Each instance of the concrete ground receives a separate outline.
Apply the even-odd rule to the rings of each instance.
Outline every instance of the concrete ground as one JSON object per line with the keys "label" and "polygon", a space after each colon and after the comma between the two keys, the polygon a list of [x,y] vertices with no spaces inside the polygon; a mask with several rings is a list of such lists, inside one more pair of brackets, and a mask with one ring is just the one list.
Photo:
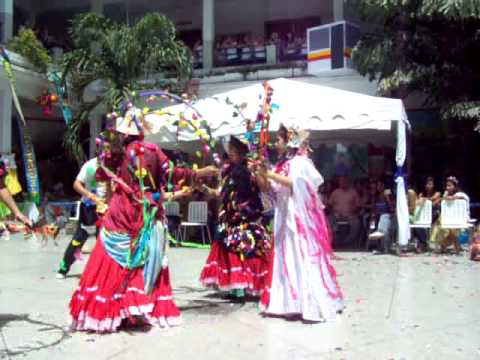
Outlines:
{"label": "concrete ground", "polygon": [[480,359],[480,263],[471,262],[464,256],[413,256],[400,258],[391,256],[375,256],[365,253],[339,253],[335,264],[346,301],[346,311],[333,323],[313,325],[259,316],[255,303],[233,304],[214,296],[213,292],[202,289],[196,281],[208,251],[176,248],[170,250],[170,261],[175,299],[182,310],[184,325],[176,328],[135,331],[128,331],[107,335],[68,333],[68,304],[85,262],[76,264],[67,280],[55,280],[55,270],[67,242],[64,238],[56,248],[51,241],[46,248],[40,248],[35,242],[18,237],[0,243],[0,358],[11,359],[142,359],[276,359],[476,359]]}

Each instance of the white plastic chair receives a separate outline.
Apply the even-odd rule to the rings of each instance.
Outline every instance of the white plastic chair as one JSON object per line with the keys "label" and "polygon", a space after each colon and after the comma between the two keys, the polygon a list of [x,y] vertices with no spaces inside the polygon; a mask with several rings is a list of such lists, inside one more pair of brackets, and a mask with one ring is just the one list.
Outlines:
{"label": "white plastic chair", "polygon": [[422,204],[417,206],[415,210],[415,218],[412,224],[410,224],[410,228],[431,228],[432,224],[432,200],[424,200]]}
{"label": "white plastic chair", "polygon": [[77,202],[73,202],[69,203],[69,204],[74,211],[72,212],[71,210],[70,214],[69,219],[71,221],[79,221],[80,217],[80,210],[81,202],[79,201],[75,201]]}
{"label": "white plastic chair", "polygon": [[[168,218],[176,218],[180,219],[181,218],[180,209],[180,205],[178,202],[174,201],[168,201],[164,203],[165,212],[165,216]],[[173,234],[170,234],[175,238],[173,239],[177,240],[181,237],[180,236],[179,226],[176,226],[176,229],[175,229]]]}
{"label": "white plastic chair", "polygon": [[40,213],[35,203],[31,202],[24,202],[22,203],[18,203],[18,207],[22,210],[23,214],[34,223],[38,222],[40,218]]}
{"label": "white plastic chair", "polygon": [[433,211],[432,206],[432,201],[425,199],[422,203],[416,206],[415,211],[414,218],[412,223],[410,223],[410,229],[426,229],[427,238],[429,240],[432,226]]}
{"label": "white plastic chair", "polygon": [[180,206],[178,202],[174,201],[169,201],[164,203],[165,211],[165,215],[168,216],[180,216]]}
{"label": "white plastic chair", "polygon": [[472,226],[469,222],[470,218],[469,213],[469,201],[461,199],[457,199],[455,200],[443,200],[441,203],[441,227],[445,229],[468,229]]}
{"label": "white plastic chair", "polygon": [[188,227],[200,227],[202,236],[202,243],[205,244],[205,230],[206,230],[210,244],[212,241],[211,234],[208,225],[208,202],[190,202],[188,208],[188,218],[186,222],[181,222],[180,229],[181,241],[184,241],[186,237],[186,231]]}
{"label": "white plastic chair", "polygon": [[68,202],[54,201],[56,202],[48,202],[47,206],[48,205],[65,209],[69,212],[68,219],[68,220],[73,221],[79,221],[80,217],[80,209],[81,203],[80,201]]}

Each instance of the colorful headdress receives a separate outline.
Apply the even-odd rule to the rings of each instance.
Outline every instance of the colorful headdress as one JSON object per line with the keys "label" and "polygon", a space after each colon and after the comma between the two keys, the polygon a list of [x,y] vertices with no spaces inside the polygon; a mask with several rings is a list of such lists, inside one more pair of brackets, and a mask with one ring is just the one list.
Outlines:
{"label": "colorful headdress", "polygon": [[127,135],[132,135],[137,136],[144,132],[144,116],[141,110],[134,107],[130,104],[127,109],[126,114],[122,117],[116,117],[115,122],[115,130],[120,133]]}
{"label": "colorful headdress", "polygon": [[230,136],[228,143],[228,146],[232,146],[241,154],[247,155],[249,152],[249,145],[247,141],[245,140],[244,142],[243,140],[239,138],[234,136]]}
{"label": "colorful headdress", "polygon": [[459,182],[457,178],[454,176],[451,176],[447,177],[446,181],[449,182],[453,183],[456,186],[458,186]]}
{"label": "colorful headdress", "polygon": [[308,140],[310,133],[297,127],[288,127],[283,124],[280,125],[280,130],[285,132],[287,136],[287,147],[293,149],[303,149],[310,150],[309,143],[308,145]]}

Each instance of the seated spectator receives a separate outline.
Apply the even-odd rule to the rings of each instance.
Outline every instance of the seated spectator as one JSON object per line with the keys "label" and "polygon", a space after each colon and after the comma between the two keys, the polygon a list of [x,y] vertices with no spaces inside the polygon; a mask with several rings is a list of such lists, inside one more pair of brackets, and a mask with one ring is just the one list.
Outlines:
{"label": "seated spectator", "polygon": [[227,49],[232,48],[236,48],[238,44],[236,40],[232,37],[230,36],[226,36],[223,40],[222,44],[222,48]]}
{"label": "seated spectator", "polygon": [[434,213],[431,220],[435,221],[438,217],[440,213],[441,192],[436,191],[435,184],[433,177],[427,177],[424,187],[424,191],[419,193],[417,201],[417,204],[420,204],[426,200],[432,201],[432,205],[434,209]]}
{"label": "seated spectator", "polygon": [[259,37],[256,37],[252,42],[253,49],[254,53],[254,60],[259,63],[261,63],[265,62],[267,57],[265,43],[263,39]]}
{"label": "seated spectator", "polygon": [[395,208],[392,191],[385,188],[385,183],[382,181],[377,181],[376,188],[376,192],[372,212],[370,216],[370,229],[374,228],[378,229],[369,235],[369,238],[382,240],[382,245],[380,250],[386,253],[390,251],[394,239],[395,225],[395,218],[393,214]]}
{"label": "seated spectator", "polygon": [[306,41],[306,37],[305,37],[300,34],[296,34],[294,39],[294,43],[296,47],[296,48],[301,49],[305,46],[305,48],[307,44]]}
{"label": "seated spectator", "polygon": [[277,32],[273,32],[268,42],[270,46],[271,45],[276,45],[278,47],[282,46],[281,45],[281,40],[278,33]]}
{"label": "seated spectator", "polygon": [[240,47],[240,57],[242,61],[243,62],[247,63],[252,61],[253,59],[253,42],[249,35],[245,35],[239,45]]}
{"label": "seated spectator", "polygon": [[359,197],[359,211],[361,214],[365,213],[365,207],[368,201],[368,191],[367,187],[364,182],[360,179],[358,179],[354,181],[354,188],[356,191]]}
{"label": "seated spectator", "polygon": [[240,60],[238,48],[239,44],[237,40],[231,36],[227,36],[223,42],[222,47],[224,50],[224,52],[226,59],[227,64],[234,64]]}
{"label": "seated spectator", "polygon": [[225,50],[223,47],[223,42],[219,41],[217,41],[215,47],[215,57],[217,65],[222,66],[226,64],[226,55]]}
{"label": "seated spectator", "polygon": [[[431,238],[431,242],[435,245],[440,247],[440,252],[443,254],[448,246],[453,245],[456,253],[458,254],[461,252],[461,248],[458,237],[460,233],[460,229],[445,229],[441,228],[440,220],[441,214],[432,228]],[[451,176],[447,178],[445,191],[441,200],[466,200],[469,204],[469,199],[468,195],[463,192],[459,189],[459,182],[457,178]]]}
{"label": "seated spectator", "polygon": [[195,62],[195,64],[197,67],[201,67],[203,63],[203,44],[201,40],[198,40],[194,45],[193,49],[193,53]]}
{"label": "seated spectator", "polygon": [[335,230],[337,226],[337,221],[342,220],[347,221],[349,225],[349,233],[346,240],[349,244],[356,243],[360,234],[361,226],[359,218],[359,198],[357,192],[350,185],[349,179],[345,176],[340,176],[338,179],[338,188],[330,195],[329,202],[331,213],[330,217],[333,229]]}
{"label": "seated spectator", "polygon": [[[435,188],[435,183],[433,177],[427,177],[424,187],[423,191],[419,193],[415,200],[413,209],[409,208],[412,218],[412,222],[414,222],[417,215],[418,210],[424,203],[426,199],[432,201],[432,224],[436,222],[440,214],[440,208],[441,196],[440,192],[437,192]],[[427,229],[419,228],[417,229],[413,229],[413,235],[417,240],[417,244],[416,248],[417,254],[428,250],[428,242]]]}
{"label": "seated spectator", "polygon": [[252,46],[255,47],[263,47],[265,46],[265,42],[263,38],[259,36],[254,36],[252,40]]}
{"label": "seated spectator", "polygon": [[243,36],[243,37],[239,43],[238,43],[240,47],[248,47],[246,48],[252,47],[253,40],[251,36],[247,34]]}
{"label": "seated spectator", "polygon": [[286,36],[285,42],[288,49],[289,48],[295,47],[295,39],[292,32],[288,32]]}
{"label": "seated spectator", "polygon": [[300,48],[295,41],[295,39],[292,32],[288,32],[285,41],[284,49],[283,52],[286,57],[292,59],[290,58],[294,57],[300,53]]}

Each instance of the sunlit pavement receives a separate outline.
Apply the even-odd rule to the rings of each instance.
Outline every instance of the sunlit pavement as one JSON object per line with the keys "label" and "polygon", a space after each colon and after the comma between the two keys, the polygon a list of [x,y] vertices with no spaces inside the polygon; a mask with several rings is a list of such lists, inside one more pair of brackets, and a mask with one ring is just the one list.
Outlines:
{"label": "sunlit pavement", "polygon": [[300,322],[259,316],[256,303],[233,304],[202,288],[197,280],[208,251],[178,248],[171,249],[169,254],[175,298],[182,311],[184,324],[177,328],[121,332],[107,335],[68,332],[68,303],[85,262],[75,264],[67,280],[55,280],[55,271],[66,244],[66,239],[62,239],[57,247],[51,242],[43,249],[33,241],[16,236],[11,241],[0,241],[0,358],[55,359],[240,359],[469,359],[480,359],[480,263],[471,262],[464,256],[444,256],[418,255],[400,258],[387,255],[376,256],[366,253],[339,253],[335,264],[348,307],[335,323],[321,324],[304,324]]}

